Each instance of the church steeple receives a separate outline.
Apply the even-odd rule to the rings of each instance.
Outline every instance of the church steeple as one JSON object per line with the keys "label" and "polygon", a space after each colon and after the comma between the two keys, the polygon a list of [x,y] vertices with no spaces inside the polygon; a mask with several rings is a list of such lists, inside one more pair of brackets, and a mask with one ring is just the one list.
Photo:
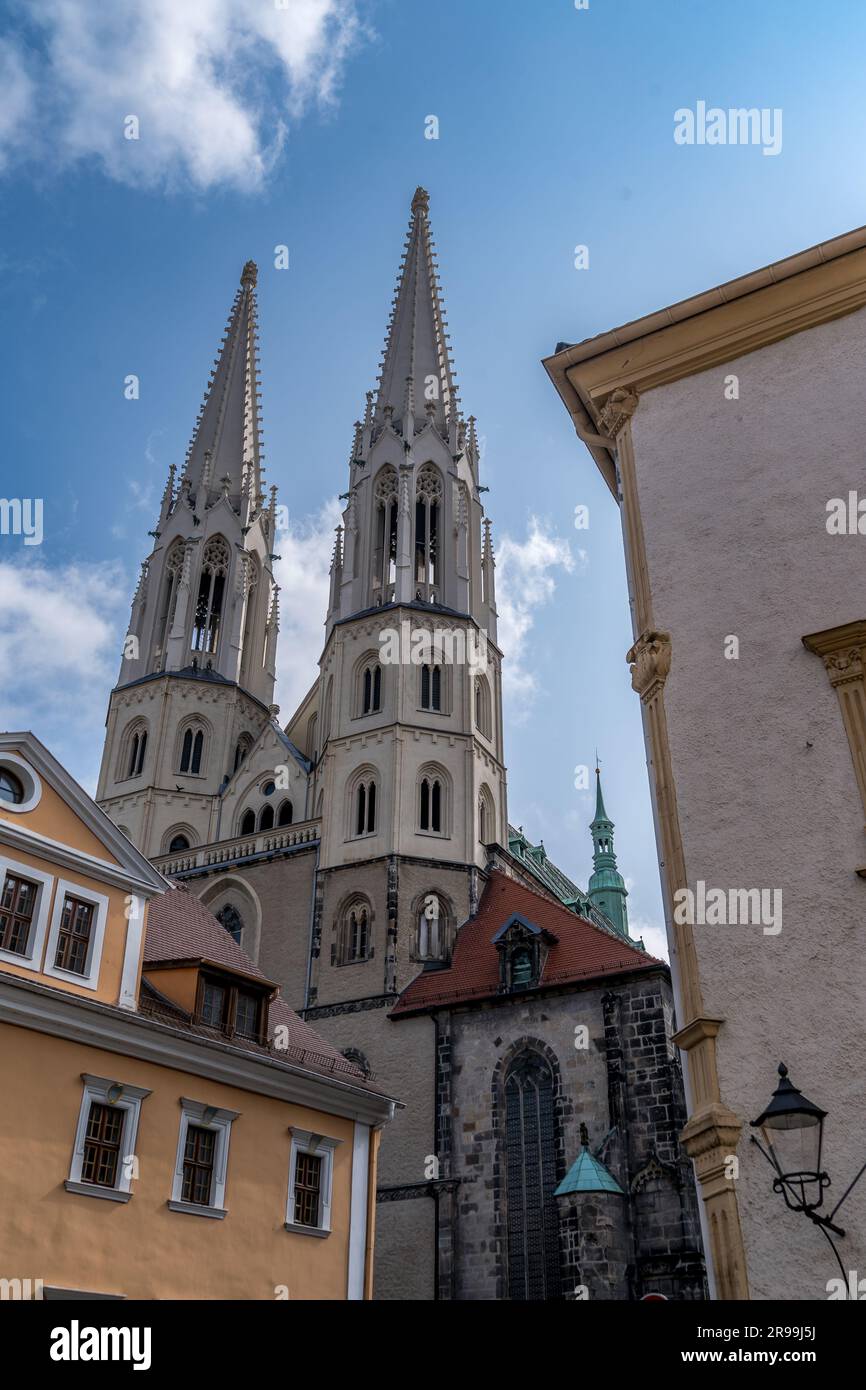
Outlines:
{"label": "church steeple", "polygon": [[[456,440],[459,406],[448,347],[448,336],[436,266],[435,250],[429,224],[429,197],[425,189],[417,188],[411,204],[411,218],[387,332],[373,417],[374,426],[382,426],[387,420],[408,438],[426,421],[435,425],[444,437],[451,428]],[[414,428],[407,428],[411,416]]]}
{"label": "church steeple", "polygon": [[590,826],[593,842],[593,857],[594,871],[589,881],[588,892],[595,905],[604,913],[619,932],[628,939],[627,894],[624,881],[618,870],[613,838],[614,824],[608,816],[604,804],[599,766],[596,767],[597,789],[595,816]]}
{"label": "church steeple", "polygon": [[214,363],[187,453],[182,484],[187,482],[200,507],[224,491],[237,508],[243,495],[249,497],[254,507],[262,494],[261,439],[259,392],[256,283],[258,267],[249,260],[244,266],[218,355]]}

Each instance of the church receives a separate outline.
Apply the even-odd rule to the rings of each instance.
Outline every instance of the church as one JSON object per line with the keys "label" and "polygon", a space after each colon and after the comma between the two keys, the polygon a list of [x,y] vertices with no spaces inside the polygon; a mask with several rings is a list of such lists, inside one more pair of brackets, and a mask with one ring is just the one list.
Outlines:
{"label": "church", "polygon": [[180,475],[172,466],[133,602],[117,684],[111,693],[97,797],[102,809],[162,873],[196,894],[308,1024],[404,1103],[382,1140],[377,1199],[377,1298],[533,1300],[707,1296],[692,1164],[678,1145],[686,1114],[669,969],[629,934],[626,896],[599,776],[593,826],[594,874],[584,891],[509,821],[493,540],[482,500],[476,423],[458,398],[424,189],[415,194],[377,385],[353,431],[343,518],[334,543],[321,655],[307,695],[285,724],[275,703],[280,592],[274,576],[281,512],[261,464],[256,266],[246,263]]}

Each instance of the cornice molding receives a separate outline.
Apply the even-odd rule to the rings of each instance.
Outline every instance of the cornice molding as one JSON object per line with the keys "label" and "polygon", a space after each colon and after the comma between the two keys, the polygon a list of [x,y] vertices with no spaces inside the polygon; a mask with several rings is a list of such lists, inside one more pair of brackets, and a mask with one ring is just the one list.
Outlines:
{"label": "cornice molding", "polygon": [[149,898],[162,893],[170,886],[160,873],[156,883],[153,877],[141,878],[127,872],[123,868],[28,829],[18,826],[0,818],[0,843],[20,851],[28,852],[55,866],[61,866],[111,886],[120,887]]}
{"label": "cornice molding", "polygon": [[16,978],[0,977],[0,1022],[163,1066],[296,1105],[304,1106],[370,1125],[391,1119],[398,1102],[382,1094],[373,1094],[342,1081],[305,1070],[301,1066],[250,1053],[208,1039],[194,1038],[163,1023],[70,996]]}

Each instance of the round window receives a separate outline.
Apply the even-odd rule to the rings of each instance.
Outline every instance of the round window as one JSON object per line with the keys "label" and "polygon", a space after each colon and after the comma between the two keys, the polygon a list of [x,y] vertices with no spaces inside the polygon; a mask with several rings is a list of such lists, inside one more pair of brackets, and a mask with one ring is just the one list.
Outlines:
{"label": "round window", "polygon": [[265,796],[271,796],[275,790],[275,781],[269,781],[263,785],[262,791]]}
{"label": "round window", "polygon": [[20,804],[24,799],[24,788],[21,782],[12,772],[5,768],[0,768],[0,800],[13,804]]}

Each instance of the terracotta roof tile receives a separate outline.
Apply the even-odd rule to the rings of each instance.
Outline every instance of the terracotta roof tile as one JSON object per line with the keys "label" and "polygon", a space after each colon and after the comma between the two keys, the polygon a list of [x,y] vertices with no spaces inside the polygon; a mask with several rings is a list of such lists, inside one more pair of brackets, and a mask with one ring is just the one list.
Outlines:
{"label": "terracotta roof tile", "polygon": [[475,917],[469,919],[459,930],[450,967],[442,970],[425,970],[403,991],[390,1016],[397,1017],[418,1011],[497,995],[499,987],[499,955],[492,938],[516,913],[557,938],[549,950],[539,987],[599,977],[641,968],[664,966],[663,962],[605,932],[567,908],[534,891],[500,871],[492,871]]}

